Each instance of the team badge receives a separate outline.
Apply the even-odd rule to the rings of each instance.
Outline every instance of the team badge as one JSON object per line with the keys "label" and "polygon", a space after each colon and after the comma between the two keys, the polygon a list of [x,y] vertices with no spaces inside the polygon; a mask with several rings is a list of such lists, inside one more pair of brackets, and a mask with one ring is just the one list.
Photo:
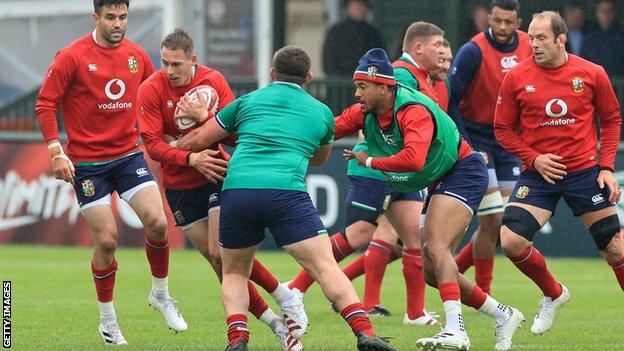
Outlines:
{"label": "team badge", "polygon": [[374,66],[370,66],[369,68],[368,66],[367,74],[368,78],[373,79],[375,79],[377,75],[377,68]]}
{"label": "team badge", "polygon": [[583,92],[584,88],[584,83],[583,78],[579,77],[574,77],[572,80],[572,88],[575,93],[579,93]]}
{"label": "team badge", "polygon": [[83,193],[86,197],[91,197],[95,195],[95,187],[93,181],[89,179],[85,179],[87,180],[83,180],[81,184]]}
{"label": "team badge", "polygon": [[184,223],[185,221],[185,219],[183,215],[180,210],[178,210],[174,212],[174,216],[178,224]]}
{"label": "team badge", "polygon": [[137,73],[139,69],[138,61],[136,57],[134,56],[130,56],[128,59],[128,67],[130,72],[133,73]]}
{"label": "team badge", "polygon": [[517,191],[516,193],[516,197],[520,199],[524,199],[527,197],[530,190],[531,189],[527,186],[520,186]]}

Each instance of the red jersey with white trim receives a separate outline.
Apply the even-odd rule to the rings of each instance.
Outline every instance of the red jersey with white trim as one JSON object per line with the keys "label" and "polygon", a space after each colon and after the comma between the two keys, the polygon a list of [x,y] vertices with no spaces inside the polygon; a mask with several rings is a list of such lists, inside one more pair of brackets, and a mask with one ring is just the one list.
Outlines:
{"label": "red jersey with white trim", "polygon": [[58,128],[56,120],[56,110],[60,107],[68,139],[67,152],[72,162],[95,162],[112,160],[138,150],[138,131],[136,127],[136,95],[140,84],[155,71],[147,52],[137,44],[125,38],[115,48],[104,48],[95,43],[94,32],[74,41],[68,46],[58,51],[41,86],[35,109],[44,139],[48,142],[58,138]]}
{"label": "red jersey with white trim", "polygon": [[[531,59],[525,60],[509,72],[503,81],[496,110],[494,127],[496,138],[502,146],[522,160],[526,168],[533,169],[533,162],[538,155],[548,153],[559,155],[564,158],[560,162],[567,167],[567,172],[585,169],[598,164],[613,169],[619,140],[621,119],[619,105],[608,76],[603,68],[577,56],[569,54],[567,62],[556,68],[546,68],[538,65]],[[598,116],[600,123],[601,149],[599,154],[597,148],[597,134],[594,116]]]}
{"label": "red jersey with white trim", "polygon": [[401,59],[392,62],[393,68],[403,68],[408,70],[416,80],[418,83],[418,90],[422,93],[426,95],[430,98],[435,102],[438,103],[438,98],[432,86],[429,82],[429,75],[427,70],[418,67],[411,63]]}
{"label": "red jersey with white trim", "polygon": [[438,80],[433,83],[433,89],[437,96],[438,100],[438,104],[442,109],[444,111],[448,113],[449,103],[450,99],[449,94],[449,89],[448,84],[446,80]]}
{"label": "red jersey with white trim", "polygon": [[[403,136],[404,145],[403,150],[396,154],[388,157],[374,157],[372,163],[373,168],[384,171],[399,172],[413,172],[418,171],[424,166],[429,146],[432,140],[435,127],[431,113],[423,105],[413,104],[399,110],[396,117],[401,132]],[[335,117],[335,140],[352,134],[363,128],[365,114],[361,110],[360,104],[354,104],[343,111],[341,115]],[[393,109],[389,109],[386,113],[377,116],[381,128],[385,130],[391,127]],[[459,150],[459,160],[471,155],[472,149],[463,137]]]}
{"label": "red jersey with white trim", "polygon": [[[187,165],[187,157],[190,152],[179,150],[170,146],[164,139],[164,135],[178,137],[181,133],[174,120],[174,112],[178,101],[186,92],[199,85],[210,85],[217,91],[219,99],[217,111],[219,111],[234,100],[234,95],[223,75],[218,71],[198,64],[195,73],[190,82],[186,86],[175,87],[170,83],[164,70],[159,70],[140,86],[138,94],[137,103],[139,107],[138,114],[141,135],[148,153],[153,160],[160,162],[164,188],[176,190],[186,190],[193,189],[208,183],[207,179],[194,168]],[[210,148],[216,149],[216,144]]]}
{"label": "red jersey with white trim", "polygon": [[496,99],[503,80],[508,71],[514,67],[520,62],[531,56],[532,52],[527,33],[516,30],[517,36],[519,42],[516,49],[510,52],[503,52],[499,51],[490,44],[484,32],[477,34],[470,40],[476,44],[481,52],[481,64],[472,81],[465,96],[462,99],[460,103],[460,112],[463,117],[475,123],[492,125],[494,122],[494,113],[496,106]]}

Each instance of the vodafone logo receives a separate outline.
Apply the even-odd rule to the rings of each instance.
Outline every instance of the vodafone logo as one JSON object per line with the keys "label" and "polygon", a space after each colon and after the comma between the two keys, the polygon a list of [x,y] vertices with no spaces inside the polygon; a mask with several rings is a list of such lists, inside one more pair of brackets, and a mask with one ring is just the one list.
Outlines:
{"label": "vodafone logo", "polygon": [[503,70],[503,71],[507,71],[516,66],[517,64],[517,56],[515,55],[511,55],[513,56],[507,56],[502,58],[500,62],[501,62],[501,66]]}
{"label": "vodafone logo", "polygon": [[[558,118],[562,117],[566,115],[568,111],[568,107],[567,105],[563,100],[559,99],[552,99],[546,104],[545,111],[548,116],[552,118]],[[553,110],[553,105],[557,105],[558,107]],[[557,111],[559,112],[554,112]]]}
{"label": "vodafone logo", "polygon": [[[112,100],[117,100],[121,98],[125,93],[126,88],[125,84],[122,80],[117,78],[112,79],[106,83],[105,88],[105,93],[108,98]],[[118,92],[117,93],[113,93],[111,89],[114,84],[118,87],[114,90]]]}

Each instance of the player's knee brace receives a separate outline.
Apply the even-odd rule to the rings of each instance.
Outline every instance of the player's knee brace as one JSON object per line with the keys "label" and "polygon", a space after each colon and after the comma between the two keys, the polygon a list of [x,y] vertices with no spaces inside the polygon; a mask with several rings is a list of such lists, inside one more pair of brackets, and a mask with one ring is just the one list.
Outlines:
{"label": "player's knee brace", "polygon": [[504,212],[502,220],[502,224],[515,233],[523,237],[529,241],[532,241],[535,234],[541,227],[539,223],[529,211],[523,208],[516,206],[507,206]]}
{"label": "player's knee brace", "polygon": [[617,234],[620,229],[620,225],[619,220],[617,214],[613,214],[615,215],[608,216],[598,220],[589,227],[589,230],[598,249],[598,250],[602,251],[606,249],[610,242],[613,236]]}

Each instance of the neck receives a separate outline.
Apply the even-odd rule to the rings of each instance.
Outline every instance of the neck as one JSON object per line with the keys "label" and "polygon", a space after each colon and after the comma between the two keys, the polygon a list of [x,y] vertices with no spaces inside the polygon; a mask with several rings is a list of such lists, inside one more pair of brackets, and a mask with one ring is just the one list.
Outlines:
{"label": "neck", "polygon": [[98,45],[104,48],[113,48],[119,46],[120,43],[112,43],[107,41],[97,28],[93,30],[93,38],[97,45]]}
{"label": "neck", "polygon": [[549,64],[543,66],[550,68],[556,68],[561,66],[565,64],[568,60],[568,53],[564,51],[564,52],[559,55],[558,57]]}
{"label": "neck", "polygon": [[381,103],[375,110],[375,115],[379,116],[383,115],[393,108],[394,102],[394,94],[391,94],[389,98],[384,99]]}

